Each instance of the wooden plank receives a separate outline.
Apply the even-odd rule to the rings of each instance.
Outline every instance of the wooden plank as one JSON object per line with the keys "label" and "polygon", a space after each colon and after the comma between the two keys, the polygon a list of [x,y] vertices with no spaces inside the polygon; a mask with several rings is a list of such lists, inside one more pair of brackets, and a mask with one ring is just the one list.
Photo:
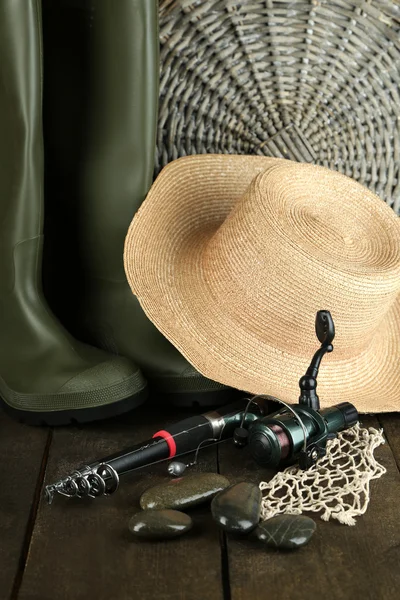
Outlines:
{"label": "wooden plank", "polygon": [[[246,540],[228,538],[226,567],[229,571],[231,600],[289,598],[293,600],[319,600],[327,596],[332,600],[347,600],[351,598],[361,598],[375,600],[388,600],[398,596],[400,585],[400,505],[398,501],[400,494],[400,476],[389,443],[377,448],[376,455],[387,469],[387,475],[371,483],[371,502],[366,514],[358,518],[356,526],[350,527],[334,522],[324,522],[318,517],[311,515],[317,522],[317,530],[309,545],[297,551],[285,553],[268,549]],[[239,451],[230,445],[219,446],[219,467],[222,474],[234,481],[246,480],[258,483],[269,478],[272,474],[255,466],[247,451]],[[379,428],[377,418],[363,417],[363,424]]]}
{"label": "wooden plank", "polygon": [[[214,526],[208,505],[189,511],[195,522],[194,530],[181,538],[164,542],[141,542],[132,540],[127,529],[129,517],[139,510],[139,498],[144,489],[167,479],[166,468],[165,463],[127,477],[115,496],[88,501],[56,497],[52,506],[47,506],[42,498],[33,535],[29,557],[18,600],[87,600],[87,598],[129,600],[135,599],[142,600],[195,599],[220,600],[222,596],[221,569],[221,555],[218,529]],[[95,460],[148,438],[157,430],[188,415],[167,407],[156,409],[148,404],[125,417],[79,428],[65,428],[55,430],[45,481],[50,483],[66,475],[82,463]],[[203,451],[198,470],[216,472],[216,447]]]}
{"label": "wooden plank", "polygon": [[14,589],[18,588],[19,582],[24,566],[31,533],[31,522],[35,517],[36,510],[35,493],[37,482],[41,472],[41,467],[49,435],[49,430],[30,427],[13,421],[2,412],[0,412],[0,525],[0,595],[2,599],[9,599]]}
{"label": "wooden plank", "polygon": [[383,414],[378,417],[379,422],[383,428],[388,441],[400,471],[400,413],[389,413],[387,414]]}

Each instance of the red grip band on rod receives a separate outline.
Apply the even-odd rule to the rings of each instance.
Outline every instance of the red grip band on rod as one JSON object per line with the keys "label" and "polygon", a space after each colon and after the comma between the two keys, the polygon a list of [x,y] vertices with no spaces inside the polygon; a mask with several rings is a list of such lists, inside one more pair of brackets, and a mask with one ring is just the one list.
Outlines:
{"label": "red grip band on rod", "polygon": [[170,433],[165,430],[160,430],[160,431],[154,434],[152,438],[161,437],[166,441],[169,448],[170,453],[169,458],[173,458],[176,454],[176,445],[175,441],[173,437]]}

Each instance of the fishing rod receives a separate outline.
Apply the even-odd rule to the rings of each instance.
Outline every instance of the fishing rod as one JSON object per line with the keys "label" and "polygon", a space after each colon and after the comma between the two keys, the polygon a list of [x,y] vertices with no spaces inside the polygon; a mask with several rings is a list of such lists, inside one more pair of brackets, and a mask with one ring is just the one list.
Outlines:
{"label": "fishing rod", "polygon": [[[346,402],[321,410],[317,390],[317,377],[323,355],[333,351],[332,341],[335,335],[334,323],[330,311],[318,311],[314,328],[321,345],[314,355],[306,374],[299,380],[300,392],[298,405],[290,405],[275,397],[268,395],[259,395],[243,399],[225,407],[183,420],[157,432],[149,439],[130,448],[79,468],[65,478],[46,486],[45,491],[49,504],[56,494],[72,497],[96,497],[113,494],[119,487],[120,477],[133,471],[166,460],[172,461],[167,469],[171,475],[181,476],[188,466],[196,465],[199,449],[207,444],[217,443],[232,438],[236,447],[249,446],[250,454],[259,465],[266,467],[277,467],[298,462],[300,469],[308,469],[326,454],[327,443],[340,432],[353,426],[358,422],[358,413],[353,404]],[[175,459],[191,452],[196,452],[195,460],[188,465]],[[275,412],[270,411],[275,402],[281,405]]]}
{"label": "fishing rod", "polygon": [[95,497],[112,494],[118,489],[120,477],[125,475],[136,469],[166,460],[170,460],[200,449],[205,442],[221,441],[232,437],[235,430],[238,426],[247,427],[258,418],[264,415],[267,408],[267,400],[261,397],[250,405],[245,398],[225,407],[199,415],[190,417],[172,425],[165,429],[155,432],[151,438],[125,450],[79,468],[69,475],[53,484],[46,486],[45,491],[48,502],[52,503],[55,493],[70,497]]}

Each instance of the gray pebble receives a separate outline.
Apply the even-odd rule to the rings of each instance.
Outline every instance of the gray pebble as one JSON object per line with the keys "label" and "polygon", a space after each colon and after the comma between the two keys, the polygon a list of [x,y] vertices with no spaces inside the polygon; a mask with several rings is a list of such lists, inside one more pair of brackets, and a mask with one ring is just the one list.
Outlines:
{"label": "gray pebble", "polygon": [[286,515],[282,514],[274,517],[265,521],[261,522],[254,532],[255,537],[269,547],[283,549],[295,549],[305,545],[309,542],[316,528],[316,524],[311,518],[300,515]]}
{"label": "gray pebble", "polygon": [[192,519],[184,513],[173,510],[146,510],[136,514],[129,520],[129,529],[134,536],[146,539],[165,539],[177,537],[192,529]]}
{"label": "gray pebble", "polygon": [[211,504],[211,509],[214,520],[227,532],[244,534],[253,530],[259,524],[262,494],[258,486],[250,483],[243,482],[238,484],[234,484],[218,494],[213,500]]}
{"label": "gray pebble", "polygon": [[168,482],[150,488],[143,493],[140,499],[140,505],[142,509],[184,509],[210,500],[220,491],[229,486],[229,481],[224,477],[218,474],[212,473],[197,473],[180,478],[169,480]]}

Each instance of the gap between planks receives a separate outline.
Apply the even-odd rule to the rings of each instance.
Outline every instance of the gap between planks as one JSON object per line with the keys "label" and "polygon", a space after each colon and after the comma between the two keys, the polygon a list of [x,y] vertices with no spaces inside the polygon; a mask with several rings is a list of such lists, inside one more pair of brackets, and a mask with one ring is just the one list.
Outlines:
{"label": "gap between planks", "polygon": [[17,600],[22,582],[26,566],[34,528],[41,498],[47,465],[53,434],[52,428],[50,428],[48,432],[47,438],[39,471],[33,499],[22,547],[18,570],[15,577],[13,586],[10,597],[10,600]]}

